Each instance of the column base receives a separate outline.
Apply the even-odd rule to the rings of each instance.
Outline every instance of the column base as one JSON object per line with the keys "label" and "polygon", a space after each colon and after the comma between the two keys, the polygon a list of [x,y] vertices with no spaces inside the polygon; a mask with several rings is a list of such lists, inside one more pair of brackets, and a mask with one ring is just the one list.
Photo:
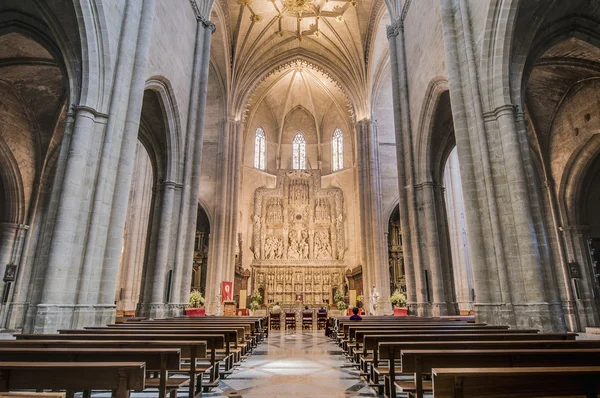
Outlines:
{"label": "column base", "polygon": [[6,329],[15,330],[24,328],[25,320],[29,304],[23,303],[11,303],[8,309],[8,313],[7,320],[5,325]]}
{"label": "column base", "polygon": [[184,315],[184,308],[188,305],[186,304],[160,303],[138,303],[137,308],[137,315],[145,317],[149,319],[152,319],[181,316]]}
{"label": "column base", "polygon": [[452,303],[447,303],[441,302],[443,303],[435,303],[431,304],[431,312],[434,317],[440,316],[457,315],[458,313],[458,304],[454,302]]}
{"label": "column base", "polygon": [[60,329],[82,328],[86,326],[104,326],[110,323],[114,323],[115,317],[115,305],[64,305],[38,304],[36,312],[32,320],[32,324],[31,328],[26,327],[33,333],[38,333],[42,334],[55,333]]}
{"label": "column base", "polygon": [[513,304],[514,311],[517,329],[533,328],[547,333],[556,332],[558,333],[566,331],[564,316],[560,303],[527,303],[523,304]]}

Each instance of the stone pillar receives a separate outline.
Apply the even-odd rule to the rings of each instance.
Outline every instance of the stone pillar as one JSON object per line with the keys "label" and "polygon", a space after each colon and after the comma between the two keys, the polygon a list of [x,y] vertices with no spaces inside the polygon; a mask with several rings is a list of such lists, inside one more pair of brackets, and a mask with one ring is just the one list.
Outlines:
{"label": "stone pillar", "polygon": [[146,250],[148,246],[148,230],[150,217],[151,205],[154,195],[152,191],[153,185],[152,165],[143,145],[138,141],[136,153],[134,176],[129,198],[123,249],[121,257],[118,286],[116,294],[117,310],[135,311],[139,296],[139,282],[138,277],[147,260],[146,255]]}
{"label": "stone pillar", "polygon": [[450,275],[445,275],[442,266],[439,235],[443,231],[439,231],[436,213],[436,205],[433,182],[430,181],[419,184],[418,189],[422,190],[423,198],[424,227],[425,235],[425,244],[427,260],[431,283],[432,297],[432,316],[449,315],[449,308],[453,312],[453,302],[446,302],[446,293],[444,283]]}
{"label": "stone pillar", "polygon": [[[479,321],[494,324],[507,324],[516,325],[510,304],[511,300],[505,263],[498,210],[495,204],[495,192],[492,179],[486,138],[480,136],[483,129],[481,120],[476,126],[470,125],[473,120],[467,116],[475,113],[471,102],[472,94],[467,90],[471,88],[469,84],[470,70],[465,70],[466,58],[464,46],[459,45],[458,29],[456,25],[453,0],[440,0],[443,30],[453,116],[462,185],[465,201],[465,208],[467,215],[467,226],[476,297],[476,316]],[[470,213],[476,216],[469,217]]]}
{"label": "stone pillar", "polygon": [[387,35],[390,47],[390,54],[394,115],[399,194],[399,210],[401,227],[403,232],[403,248],[406,276],[408,305],[412,314],[426,315],[427,310],[422,306],[425,301],[422,276],[420,247],[412,233],[418,231],[417,225],[418,223],[415,206],[415,198],[413,184],[412,135],[410,120],[410,107],[408,97],[408,83],[404,42],[403,21],[400,18],[387,27]]}
{"label": "stone pillar", "polygon": [[[382,220],[381,195],[381,189],[377,132],[377,125],[369,119],[363,119],[357,123],[357,135],[359,152],[358,162],[360,166],[359,177],[359,185],[362,214],[362,228],[364,238],[363,243],[365,247],[365,267],[363,268],[366,272],[368,285],[365,291],[369,292],[374,284],[379,294],[377,309],[377,315],[392,315],[392,308],[389,301],[390,291],[389,268],[387,258],[387,242],[385,238],[385,226]],[[368,309],[370,304],[365,300]]]}
{"label": "stone pillar", "polygon": [[104,260],[101,275],[99,292],[96,305],[100,310],[105,312],[104,318],[108,320],[114,315],[113,304],[117,278],[123,242],[123,233],[128,207],[128,202],[134,167],[136,148],[138,144],[139,127],[142,108],[147,66],[148,64],[156,0],[145,0],[143,5],[134,64],[132,80],[119,159],[112,202],[106,247],[104,253]]}
{"label": "stone pillar", "polygon": [[68,152],[62,181],[57,180],[61,187],[55,187],[60,191],[48,257],[45,265],[38,272],[43,274],[36,277],[39,282],[43,281],[39,295],[39,302],[29,315],[31,322],[26,323],[24,330],[28,332],[34,331],[39,333],[48,332],[53,332],[62,327],[70,327],[76,296],[77,284],[73,276],[78,274],[78,265],[75,261],[71,263],[64,260],[75,250],[75,243],[77,239],[77,230],[81,221],[77,217],[87,181],[86,165],[94,134],[100,133],[96,123],[100,123],[106,120],[107,116],[100,114],[94,110],[86,107],[77,107],[72,137],[69,146],[60,148]]}
{"label": "stone pillar", "polygon": [[219,143],[219,152],[217,157],[219,166],[219,171],[217,177],[217,184],[220,188],[219,197],[216,207],[215,228],[211,232],[211,236],[215,239],[210,243],[211,247],[207,272],[206,298],[207,302],[207,313],[216,314],[219,308],[218,297],[221,281],[234,281],[235,251],[238,217],[237,211],[238,191],[241,157],[241,145],[243,138],[240,133],[240,122],[233,118],[227,118],[223,123],[223,134]]}
{"label": "stone pillar", "polygon": [[202,155],[203,135],[207,94],[210,54],[210,43],[211,35],[215,30],[215,25],[207,19],[210,13],[210,7],[207,14],[198,14],[198,21],[196,35],[196,43],[188,124],[188,134],[186,138],[186,158],[184,172],[184,180],[179,221],[178,239],[172,286],[173,295],[171,299],[172,306],[182,308],[187,305],[191,278],[198,206],[198,196],[200,185],[200,171]]}
{"label": "stone pillar", "polygon": [[[38,297],[34,299],[33,284],[35,270],[34,263],[35,255],[33,255],[44,240],[49,240],[48,236],[51,232],[51,226],[44,220],[53,219],[58,205],[58,199],[61,193],[59,188],[60,184],[55,184],[54,190],[47,176],[38,186],[38,194],[36,203],[32,208],[33,212],[29,220],[33,228],[27,235],[18,271],[12,298],[5,327],[12,330],[19,329],[23,330],[25,323],[25,316],[28,312],[34,315]],[[55,181],[63,181],[68,155],[68,150],[73,132],[75,121],[75,113],[71,111],[66,114],[65,128],[57,161],[54,177]],[[40,197],[44,197],[49,194],[48,204],[45,214],[38,213],[40,206]]]}

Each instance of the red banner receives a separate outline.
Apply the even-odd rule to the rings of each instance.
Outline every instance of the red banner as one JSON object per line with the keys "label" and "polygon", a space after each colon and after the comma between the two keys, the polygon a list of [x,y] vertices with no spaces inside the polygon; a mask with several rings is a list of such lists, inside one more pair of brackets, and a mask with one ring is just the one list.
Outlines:
{"label": "red banner", "polygon": [[222,302],[227,301],[232,301],[233,299],[233,282],[228,281],[224,281],[222,282],[221,291],[221,296]]}

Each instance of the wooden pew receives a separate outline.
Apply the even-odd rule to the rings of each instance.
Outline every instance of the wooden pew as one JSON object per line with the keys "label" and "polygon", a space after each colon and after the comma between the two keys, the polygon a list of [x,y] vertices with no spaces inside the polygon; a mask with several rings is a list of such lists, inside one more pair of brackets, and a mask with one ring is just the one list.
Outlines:
{"label": "wooden pew", "polygon": [[529,368],[487,368],[482,369],[466,368],[434,368],[432,372],[433,376],[433,389],[435,398],[443,398],[498,397],[500,391],[504,397],[543,397],[574,396],[597,397],[600,390],[600,367],[533,367]]}
{"label": "wooden pew", "polygon": [[171,392],[171,398],[176,398],[177,389],[189,381],[183,378],[173,379],[168,378],[169,371],[180,371],[181,355],[180,349],[158,349],[136,348],[131,349],[115,348],[51,348],[13,347],[7,346],[0,349],[0,362],[123,362],[144,362],[147,371],[159,371],[159,379],[146,379],[146,387],[158,388],[160,398],[166,398],[167,392]]}
{"label": "wooden pew", "polygon": [[200,341],[173,340],[167,341],[158,340],[148,341],[140,341],[132,340],[128,341],[118,340],[95,341],[81,340],[0,340],[0,349],[11,348],[66,348],[73,349],[90,348],[110,350],[117,348],[126,349],[138,348],[143,349],[176,349],[181,351],[181,359],[189,361],[189,366],[187,364],[180,368],[184,374],[188,375],[189,379],[189,397],[193,397],[201,393],[201,380],[198,376],[204,372],[212,370],[210,364],[205,366],[198,366],[197,360],[207,360],[207,347],[206,342]]}
{"label": "wooden pew", "polygon": [[160,340],[174,340],[183,341],[194,340],[200,342],[205,342],[210,353],[210,366],[208,383],[202,383],[205,390],[218,384],[219,376],[219,364],[216,359],[216,350],[226,347],[224,334],[207,334],[203,333],[191,334],[155,334],[151,333],[143,334],[117,334],[99,333],[95,334],[89,333],[82,333],[80,334],[18,334],[14,336],[19,340],[61,340],[65,341],[72,340]]}
{"label": "wooden pew", "polygon": [[[547,340],[575,340],[576,334],[572,333],[533,334],[503,333],[496,334],[432,334],[410,335],[402,335],[401,340],[396,336],[365,336],[365,345],[369,344],[368,341],[372,338],[378,342],[377,347],[374,352],[370,375],[373,383],[378,384],[379,377],[384,377],[390,373],[394,373],[394,361],[401,358],[401,348],[403,344],[410,342],[446,342],[509,341],[513,340],[524,341]],[[385,361],[389,361],[389,368],[383,368],[378,366],[380,361]],[[386,382],[384,391],[390,392],[390,385]],[[396,341],[382,341],[382,339],[390,339]]]}
{"label": "wooden pew", "polygon": [[234,358],[234,354],[239,353],[238,348],[238,344],[240,333],[243,337],[243,328],[199,327],[180,328],[176,327],[156,328],[127,328],[92,327],[84,329],[62,329],[57,332],[64,335],[79,334],[128,334],[132,335],[141,334],[169,335],[174,334],[189,334],[187,335],[210,333],[226,335],[226,343],[224,348],[219,350],[224,350],[222,359],[225,365],[225,371],[229,371],[233,368]]}
{"label": "wooden pew", "polygon": [[91,363],[81,362],[0,362],[0,391],[26,389],[41,390],[45,389],[60,390],[67,390],[67,398],[72,398],[75,391],[86,391],[95,389],[108,390],[116,390],[116,398],[128,398],[130,390],[143,390],[145,386],[145,366],[143,362],[95,362]]}
{"label": "wooden pew", "polygon": [[[418,398],[422,398],[425,390],[432,390],[431,385],[425,388],[423,382],[423,374],[431,374],[432,368],[447,368],[470,367],[484,368],[493,367],[543,367],[584,366],[600,366],[600,349],[511,349],[498,350],[402,350],[402,373],[409,373],[414,374],[414,382],[395,382],[392,378],[390,395],[394,397],[397,389],[403,392],[413,393]],[[392,377],[391,367],[389,377]]]}

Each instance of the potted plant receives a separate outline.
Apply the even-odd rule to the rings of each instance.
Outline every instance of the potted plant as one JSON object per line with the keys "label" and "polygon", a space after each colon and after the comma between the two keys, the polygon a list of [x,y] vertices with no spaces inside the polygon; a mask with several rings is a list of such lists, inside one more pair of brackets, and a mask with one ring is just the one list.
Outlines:
{"label": "potted plant", "polygon": [[195,289],[190,292],[189,301],[189,307],[185,309],[186,316],[205,316],[206,314],[204,306],[205,300],[200,291]]}
{"label": "potted plant", "polygon": [[408,316],[408,309],[406,308],[406,304],[407,300],[405,295],[400,290],[396,290],[390,298],[390,302],[394,307],[394,316]]}
{"label": "potted plant", "polygon": [[250,304],[250,311],[251,315],[254,315],[254,312],[260,308],[260,305],[258,301],[254,300],[252,300]]}
{"label": "potted plant", "polygon": [[[337,308],[338,309],[342,310],[347,308],[345,304],[344,297],[340,290],[336,290],[336,293],[334,294],[333,301],[334,304]],[[340,308],[339,303],[341,303],[343,304],[343,308]]]}

